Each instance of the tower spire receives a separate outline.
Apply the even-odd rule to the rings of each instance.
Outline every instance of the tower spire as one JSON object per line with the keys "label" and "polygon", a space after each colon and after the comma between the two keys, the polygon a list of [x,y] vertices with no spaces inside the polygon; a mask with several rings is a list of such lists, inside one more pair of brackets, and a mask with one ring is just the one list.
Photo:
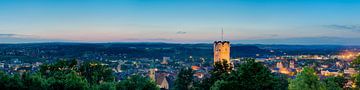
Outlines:
{"label": "tower spire", "polygon": [[223,27],[221,27],[221,41],[215,41],[214,44],[214,65],[217,62],[221,62],[225,60],[226,60],[229,65],[230,65],[230,42],[228,41],[224,41],[224,34]]}
{"label": "tower spire", "polygon": [[221,40],[224,41],[224,37],[223,26],[221,29]]}

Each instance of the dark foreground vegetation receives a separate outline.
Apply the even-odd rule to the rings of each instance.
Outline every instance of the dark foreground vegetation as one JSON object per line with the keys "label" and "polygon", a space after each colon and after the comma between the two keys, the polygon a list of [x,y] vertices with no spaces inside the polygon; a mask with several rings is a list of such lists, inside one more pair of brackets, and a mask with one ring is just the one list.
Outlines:
{"label": "dark foreground vegetation", "polygon": [[134,75],[126,79],[119,82],[115,81],[115,77],[113,76],[112,71],[109,67],[98,62],[87,62],[80,66],[79,67],[75,59],[70,61],[60,61],[54,64],[45,65],[41,66],[40,72],[33,73],[29,73],[17,74],[9,75],[3,72],[0,73],[0,90],[21,90],[25,89],[30,90],[154,90],[158,89],[155,83],[147,78],[140,76]]}
{"label": "dark foreground vegetation", "polygon": [[[197,80],[193,79],[193,71],[188,68],[181,69],[178,74],[172,89],[177,90],[335,90],[350,89],[359,90],[360,82],[360,75],[355,75],[352,79],[357,87],[344,88],[346,81],[343,77],[329,77],[325,79],[321,79],[315,74],[315,70],[310,67],[305,67],[293,80],[284,75],[275,75],[266,67],[260,63],[256,63],[254,59],[244,59],[242,64],[235,66],[239,67],[233,67],[226,62],[220,63],[216,63],[213,70],[210,71],[211,77],[208,77],[202,80]],[[41,66],[41,68],[38,72],[34,73],[8,74],[0,71],[0,90],[74,90],[156,90],[160,89],[155,82],[146,77],[142,76],[134,75],[120,81],[115,81],[115,79],[110,68],[103,64],[95,61],[85,62],[81,65],[76,62],[76,60],[72,60],[68,61],[60,61],[56,63]],[[352,61],[352,66],[359,69],[360,63],[360,57]]]}

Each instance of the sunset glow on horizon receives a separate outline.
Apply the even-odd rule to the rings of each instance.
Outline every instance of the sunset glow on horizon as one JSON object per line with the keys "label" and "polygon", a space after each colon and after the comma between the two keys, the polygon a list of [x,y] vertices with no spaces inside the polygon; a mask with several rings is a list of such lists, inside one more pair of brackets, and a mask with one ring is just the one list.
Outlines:
{"label": "sunset glow on horizon", "polygon": [[[354,39],[360,38],[360,20],[360,10],[356,10],[360,7],[360,1],[354,0],[301,0],[297,1],[285,0],[223,0],[221,1],[185,0],[102,0],[2,0],[0,2],[0,38],[4,40],[3,42],[17,42],[48,41],[52,42],[63,41],[88,42],[166,42],[189,43],[210,43],[215,40],[220,40],[220,32],[222,27],[225,32],[225,39],[238,43],[283,44],[333,44],[360,45],[360,42],[350,42]],[[16,36],[23,36],[25,35],[29,36],[26,38],[13,38]],[[291,42],[294,40],[299,40],[299,42]],[[328,39],[328,43],[323,41]],[[306,40],[311,39],[312,41]]]}

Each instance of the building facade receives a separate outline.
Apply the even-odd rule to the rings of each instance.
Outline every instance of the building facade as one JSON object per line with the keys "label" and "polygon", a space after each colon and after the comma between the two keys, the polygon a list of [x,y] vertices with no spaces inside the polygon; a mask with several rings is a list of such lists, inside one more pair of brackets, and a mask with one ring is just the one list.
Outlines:
{"label": "building facade", "polygon": [[228,41],[215,41],[214,44],[214,64],[217,62],[223,62],[221,61],[226,60],[228,64],[229,63],[230,65],[230,42]]}

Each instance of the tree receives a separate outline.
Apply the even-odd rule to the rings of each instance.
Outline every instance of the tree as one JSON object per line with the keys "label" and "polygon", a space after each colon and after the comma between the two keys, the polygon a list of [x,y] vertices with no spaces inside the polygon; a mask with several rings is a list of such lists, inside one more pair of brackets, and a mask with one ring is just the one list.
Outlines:
{"label": "tree", "polygon": [[354,82],[355,80],[355,84],[358,89],[360,89],[360,74],[357,74],[355,77],[355,78]]}
{"label": "tree", "polygon": [[210,71],[211,77],[211,78],[218,79],[226,79],[226,77],[223,77],[229,75],[229,72],[231,72],[233,68],[230,63],[226,61],[228,60],[224,60],[221,62],[215,62],[214,67],[214,69]]}
{"label": "tree", "polygon": [[19,90],[23,89],[24,86],[22,82],[19,74],[14,74],[16,75],[13,75],[9,78],[8,83],[7,81],[5,85],[6,89],[11,90]]}
{"label": "tree", "polygon": [[316,74],[314,69],[307,67],[306,66],[303,70],[303,71],[296,75],[296,78],[292,80],[290,80],[289,89],[290,90],[325,90],[325,86],[320,82],[319,78]]}
{"label": "tree", "polygon": [[114,81],[115,79],[115,77],[113,76],[111,68],[110,69],[107,65],[103,65],[102,63],[94,61],[90,61],[92,62],[86,62],[81,66],[80,67],[79,72],[80,70],[80,75],[84,76],[90,83],[91,84],[97,84],[101,82],[101,81],[110,82]]}
{"label": "tree", "polygon": [[206,90],[209,90],[212,85],[218,80],[227,80],[229,75],[233,68],[227,61],[228,60],[222,60],[224,61],[215,62],[214,66],[214,70],[213,68],[209,73],[211,74],[210,78],[207,78],[202,81],[200,87],[201,87]]}
{"label": "tree", "polygon": [[68,74],[72,71],[77,71],[79,74],[80,75],[85,77],[90,84],[98,84],[102,81],[107,82],[112,82],[116,79],[115,78],[112,74],[112,70],[108,66],[96,61],[85,62],[84,64],[79,67],[81,68],[76,67],[77,63],[77,61],[75,60],[68,61],[64,60],[61,60],[56,63],[52,64],[46,64],[41,66],[40,68],[40,72],[48,78],[53,77],[51,78],[58,79],[64,78],[61,76],[64,76]]}
{"label": "tree", "polygon": [[9,82],[10,76],[5,73],[6,72],[0,71],[0,90],[6,90],[7,89],[6,84],[10,83]]}
{"label": "tree", "polygon": [[75,64],[73,62],[64,60],[60,60],[55,63],[51,64],[45,64],[41,66],[39,71],[41,74],[41,75],[45,76],[46,79],[49,86],[48,87],[49,89],[56,90],[64,90],[66,86],[66,82],[65,81],[69,73],[70,74],[76,71]]}
{"label": "tree", "polygon": [[64,60],[59,60],[59,61],[53,64],[47,64],[40,66],[40,70],[39,70],[41,74],[47,77],[55,77],[55,78],[59,76],[64,76],[64,75],[69,73],[74,70],[76,71],[77,70],[76,65],[77,65],[77,61],[75,60],[68,61]]}
{"label": "tree", "polygon": [[255,62],[255,59],[249,58],[245,59],[244,58],[244,63],[240,65],[237,69],[237,71],[232,72],[228,81],[236,81],[237,83],[236,88],[240,88],[246,90],[257,90],[272,89],[274,88],[275,78],[273,74],[271,73],[269,69],[260,63]]}
{"label": "tree", "polygon": [[102,82],[102,83],[95,85],[92,86],[92,90],[116,90],[116,83],[114,82]]}
{"label": "tree", "polygon": [[32,74],[28,73],[24,73],[23,75],[18,74],[12,75],[8,75],[5,73],[1,71],[0,74],[0,89],[3,90],[19,90],[23,89],[36,90],[43,90],[47,89],[48,86],[47,81],[46,79],[42,77],[39,73]]}
{"label": "tree", "polygon": [[360,54],[358,57],[351,62],[351,66],[359,70],[360,70]]}
{"label": "tree", "polygon": [[324,83],[327,89],[328,90],[341,90],[343,86],[344,88],[346,81],[347,80],[343,77],[337,76],[339,77],[329,77],[323,80]]}
{"label": "tree", "polygon": [[329,80],[328,80],[324,81],[324,82],[326,89],[327,90],[341,90],[343,89],[339,86],[341,85],[338,85],[335,81]]}
{"label": "tree", "polygon": [[288,77],[284,74],[278,74],[280,75],[276,75],[274,76],[274,80],[273,85],[274,83],[273,88],[275,90],[288,90],[288,84],[289,86]]}
{"label": "tree", "polygon": [[87,80],[82,77],[78,75],[77,74],[75,71],[72,71],[72,72],[66,75],[65,77],[66,79],[64,80],[65,86],[65,90],[87,90],[89,88],[89,84],[88,84]]}
{"label": "tree", "polygon": [[49,84],[48,85],[47,79],[46,79],[39,73],[32,74],[28,73],[26,73],[22,75],[22,82],[24,85],[24,89],[33,90],[44,90],[48,88]]}
{"label": "tree", "polygon": [[[78,62],[72,61],[64,61],[62,60],[56,63],[41,66],[40,72],[30,73],[25,73],[22,75],[19,74],[9,75],[7,73],[0,71],[0,90],[23,90],[21,89],[37,90],[86,90],[90,89],[95,90],[117,90],[115,89],[124,90],[158,90],[159,88],[154,81],[152,81],[147,78],[140,76],[132,76],[125,80],[118,83],[114,81],[113,77],[112,72],[109,67],[98,62],[93,63],[89,62],[82,66],[81,70],[76,66]],[[88,77],[91,76],[90,79],[94,81],[94,83],[90,84],[85,77]]]}
{"label": "tree", "polygon": [[159,90],[159,88],[154,81],[151,80],[147,78],[140,76],[136,75],[132,75],[134,76],[131,76],[125,80],[118,83],[117,88],[117,90]]}
{"label": "tree", "polygon": [[181,69],[176,78],[174,86],[174,90],[189,90],[193,87],[191,87],[193,83],[193,77],[194,71],[193,73],[192,69],[188,68],[185,68]]}
{"label": "tree", "polygon": [[231,71],[230,74],[227,72],[222,72],[225,73],[221,75],[219,79],[212,85],[210,89],[213,90],[227,90],[235,89],[254,90],[267,90],[271,89],[278,90],[285,90],[287,89],[287,85],[283,85],[283,84],[287,84],[286,76],[274,76],[267,67],[260,63],[255,62],[255,59],[249,58],[243,59],[244,63],[238,66],[235,71]]}
{"label": "tree", "polygon": [[231,90],[236,89],[236,83],[238,82],[231,81],[219,80],[215,82],[214,85],[211,86],[210,90]]}
{"label": "tree", "polygon": [[[50,77],[47,79],[49,84],[49,89],[54,90],[85,90],[89,88],[89,85],[86,79],[81,76],[78,75],[77,72],[73,71],[69,71],[71,72],[62,76],[54,76]],[[55,74],[58,75],[62,75],[60,74]]]}

